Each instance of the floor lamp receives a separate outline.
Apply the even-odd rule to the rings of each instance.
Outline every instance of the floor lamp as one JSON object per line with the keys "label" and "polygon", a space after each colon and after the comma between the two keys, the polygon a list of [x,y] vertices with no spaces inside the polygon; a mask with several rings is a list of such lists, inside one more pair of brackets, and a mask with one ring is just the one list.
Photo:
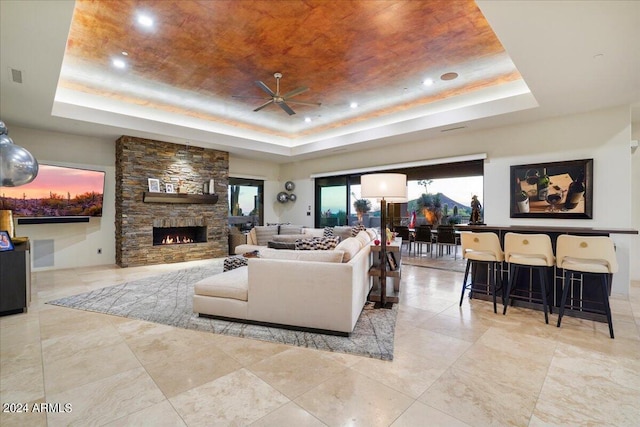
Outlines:
{"label": "floor lamp", "polygon": [[380,229],[381,233],[380,270],[380,284],[381,288],[380,301],[380,307],[387,308],[386,293],[386,274],[387,268],[386,264],[387,260],[386,207],[386,202],[399,202],[407,200],[407,188],[406,175],[393,173],[381,173],[377,174],[361,175],[361,197],[371,199],[380,199],[381,207],[381,220]]}

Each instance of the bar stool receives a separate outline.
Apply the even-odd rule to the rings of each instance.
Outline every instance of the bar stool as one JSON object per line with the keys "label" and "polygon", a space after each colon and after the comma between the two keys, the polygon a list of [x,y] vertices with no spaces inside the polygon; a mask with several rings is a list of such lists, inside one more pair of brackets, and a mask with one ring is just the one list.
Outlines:
{"label": "bar stool", "polygon": [[609,298],[610,279],[612,274],[618,271],[618,264],[616,259],[614,243],[610,237],[602,236],[594,236],[588,237],[582,236],[560,235],[557,240],[557,267],[564,269],[564,284],[557,326],[560,327],[564,311],[571,280],[574,274],[587,275],[592,275],[601,278],[601,287],[604,309],[609,328],[610,336],[613,340],[614,336]]}
{"label": "bar stool", "polygon": [[551,306],[547,302],[548,279],[547,275],[549,270],[556,264],[550,237],[545,234],[521,234],[508,232],[505,236],[504,244],[505,256],[505,260],[509,265],[509,277],[504,306],[503,315],[506,313],[510,298],[514,280],[520,268],[527,268],[532,271],[537,270],[539,274],[540,286],[545,319],[545,323],[548,324],[548,311],[552,312]]}
{"label": "bar stool", "polygon": [[[473,287],[474,283],[472,276],[471,283],[467,284],[467,279],[471,264],[486,264],[488,267],[488,285],[493,297],[493,303],[494,313],[497,313],[496,300],[496,274],[498,264],[503,262],[504,258],[504,254],[498,237],[495,233],[487,232],[480,233],[474,232],[463,232],[461,235],[461,242],[463,259],[467,259],[460,300],[460,306],[462,306],[465,291],[469,289],[471,298],[474,291],[479,291]],[[499,274],[498,277],[502,288],[502,281]]]}

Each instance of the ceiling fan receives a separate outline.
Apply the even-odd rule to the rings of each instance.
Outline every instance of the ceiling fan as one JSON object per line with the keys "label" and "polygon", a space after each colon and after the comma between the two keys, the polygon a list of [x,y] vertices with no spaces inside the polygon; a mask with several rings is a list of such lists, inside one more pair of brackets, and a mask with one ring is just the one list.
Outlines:
{"label": "ceiling fan", "polygon": [[[255,84],[271,97],[268,101],[253,110],[255,112],[259,111],[271,104],[276,104],[282,109],[290,115],[296,114],[288,104],[294,104],[314,106],[320,106],[322,103],[315,103],[296,101],[291,100],[293,97],[309,90],[309,87],[300,87],[282,95],[280,93],[280,80],[282,77],[282,73],[276,72],[274,76],[276,80],[276,91],[274,92],[264,83],[261,81],[255,81]],[[234,95],[233,98],[253,98],[264,99],[263,97],[251,96],[238,96]]]}

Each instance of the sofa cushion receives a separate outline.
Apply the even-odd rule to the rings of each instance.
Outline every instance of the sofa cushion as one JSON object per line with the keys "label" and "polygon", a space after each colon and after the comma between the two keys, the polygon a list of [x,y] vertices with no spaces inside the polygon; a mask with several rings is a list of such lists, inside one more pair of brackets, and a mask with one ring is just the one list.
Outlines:
{"label": "sofa cushion", "polygon": [[300,251],[292,250],[286,250],[264,249],[261,253],[261,259],[273,259],[292,260],[305,261],[328,262],[340,263],[343,259],[343,255],[342,251],[330,250]]}
{"label": "sofa cushion", "polygon": [[280,225],[279,228],[279,234],[282,235],[299,235],[303,233],[302,228],[301,226],[291,225]]}
{"label": "sofa cushion", "polygon": [[298,239],[295,244],[295,250],[330,250],[334,249],[340,241],[339,237],[333,236],[335,237],[323,238]]}
{"label": "sofa cushion", "polygon": [[370,240],[374,240],[378,237],[377,232],[374,228],[367,228],[366,231],[369,235],[370,236]]}
{"label": "sofa cushion", "polygon": [[303,228],[303,233],[305,236],[305,238],[312,237],[324,237],[324,229],[320,228]]}
{"label": "sofa cushion", "polygon": [[194,285],[194,293],[197,295],[213,297],[235,299],[243,301],[248,301],[248,267],[244,266],[223,273],[207,277],[201,280]]}
{"label": "sofa cushion", "polygon": [[341,239],[341,241],[351,237],[351,233],[352,227],[350,226],[335,226],[337,227],[333,227],[333,230],[334,236],[339,236]]}
{"label": "sofa cushion", "polygon": [[362,230],[355,236],[353,237],[355,238],[361,243],[361,247],[362,247],[367,244],[371,241],[369,234],[364,230]]}
{"label": "sofa cushion", "polygon": [[268,241],[272,240],[273,236],[278,235],[278,225],[274,226],[258,226],[254,227],[256,237],[257,241],[257,245],[262,246],[267,246]]}
{"label": "sofa cushion", "polygon": [[304,234],[286,234],[282,235],[281,233],[281,235],[277,235],[273,236],[271,241],[273,242],[294,243],[297,241],[296,240],[309,238],[309,236]]}
{"label": "sofa cushion", "polygon": [[343,258],[343,262],[348,262],[361,250],[362,246],[361,242],[355,237],[351,237],[342,241],[336,246],[335,251],[340,251],[344,252]]}

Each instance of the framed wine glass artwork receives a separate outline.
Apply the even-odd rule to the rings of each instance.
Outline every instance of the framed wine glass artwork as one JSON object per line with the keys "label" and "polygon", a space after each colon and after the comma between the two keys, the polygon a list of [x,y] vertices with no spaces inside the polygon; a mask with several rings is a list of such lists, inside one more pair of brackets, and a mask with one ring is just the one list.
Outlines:
{"label": "framed wine glass artwork", "polygon": [[593,201],[593,159],[575,160],[511,166],[511,179],[510,218],[555,218],[578,219],[592,219]]}

